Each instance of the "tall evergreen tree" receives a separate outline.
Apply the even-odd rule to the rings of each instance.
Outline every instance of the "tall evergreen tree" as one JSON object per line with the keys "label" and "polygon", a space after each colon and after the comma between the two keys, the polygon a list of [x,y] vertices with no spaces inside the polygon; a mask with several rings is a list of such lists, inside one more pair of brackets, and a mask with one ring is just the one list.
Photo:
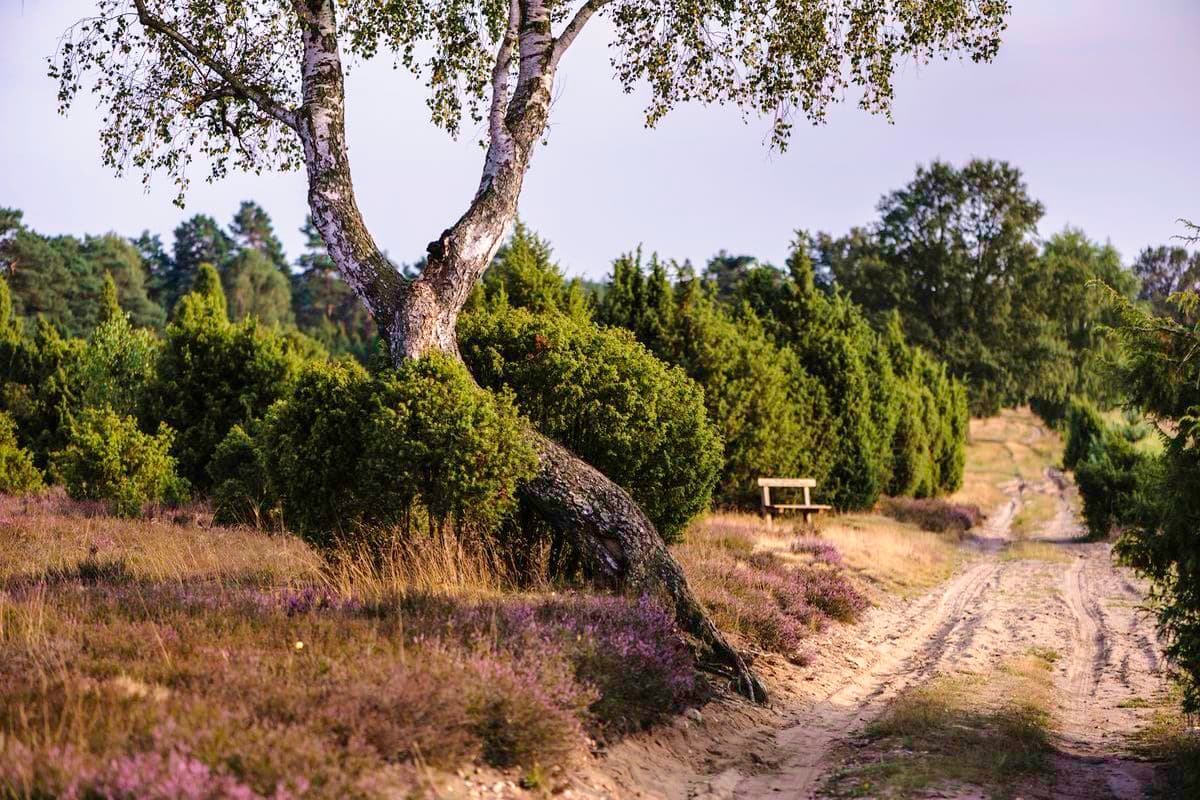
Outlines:
{"label": "tall evergreen tree", "polygon": [[220,270],[236,250],[235,242],[221,228],[213,218],[205,215],[196,215],[181,223],[174,231],[173,257],[170,270],[166,278],[164,290],[168,308],[172,308],[181,296],[191,290],[201,264],[208,263]]}
{"label": "tall evergreen tree", "polygon": [[167,306],[166,287],[173,263],[171,257],[166,251],[159,234],[153,234],[148,230],[144,230],[137,238],[129,240],[138,251],[145,269],[147,293],[150,299],[165,310]]}
{"label": "tall evergreen tree", "polygon": [[149,297],[147,286],[146,262],[136,246],[113,233],[102,236],[89,236],[84,240],[83,255],[90,263],[90,272],[99,276],[111,276],[117,289],[120,305],[129,316],[130,321],[134,326],[159,328],[165,323],[166,315],[164,309]]}
{"label": "tall evergreen tree", "polygon": [[233,219],[230,226],[230,232],[235,243],[242,248],[257,251],[267,258],[277,269],[290,278],[291,272],[282,244],[274,233],[272,221],[266,211],[254,201],[243,201]]}
{"label": "tall evergreen tree", "polygon": [[252,317],[267,325],[287,324],[293,321],[291,290],[290,282],[262,252],[256,249],[244,249],[231,258],[221,273],[222,285],[226,295],[230,319],[239,321],[247,317]]}
{"label": "tall evergreen tree", "polygon": [[68,302],[67,291],[72,284],[72,275],[61,252],[50,240],[31,231],[23,224],[21,210],[1,209],[0,214],[0,226],[2,233],[0,240],[0,268],[10,287],[14,314],[29,320],[42,317],[65,330],[75,330],[74,314]]}
{"label": "tall evergreen tree", "polygon": [[540,237],[521,221],[516,220],[511,238],[499,248],[491,266],[483,277],[484,296],[493,301],[501,291],[513,306],[529,309],[534,312],[561,311],[581,318],[590,315],[580,281],[566,279],[562,270],[552,259],[552,250],[548,242]]}
{"label": "tall evergreen tree", "polygon": [[302,331],[321,342],[332,353],[349,353],[363,361],[369,356],[377,335],[376,325],[351,288],[340,276],[310,217],[300,231],[305,235],[306,248],[297,261],[300,272],[293,277],[293,306],[296,323]]}

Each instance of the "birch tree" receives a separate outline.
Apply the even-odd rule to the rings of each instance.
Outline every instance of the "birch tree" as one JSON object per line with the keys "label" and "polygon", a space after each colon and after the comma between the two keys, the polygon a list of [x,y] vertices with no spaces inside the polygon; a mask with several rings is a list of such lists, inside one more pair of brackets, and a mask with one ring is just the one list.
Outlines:
{"label": "birch tree", "polygon": [[[1009,7],[1005,0],[95,0],[95,14],[68,30],[50,66],[64,111],[83,89],[91,92],[104,112],[100,131],[104,161],[118,172],[167,173],[184,192],[192,159],[201,155],[214,181],[231,170],[304,169],[312,218],[337,268],[376,321],[396,363],[439,350],[456,356],[455,322],[470,290],[488,266],[515,216],[524,175],[547,126],[556,73],[579,34],[602,15],[607,17],[614,77],[625,89],[645,92],[647,124],[653,125],[681,103],[732,104],[749,117],[767,119],[774,146],[785,147],[795,121],[822,122],[829,106],[851,94],[868,113],[889,113],[897,65],[953,56],[985,61],[995,56]],[[346,58],[390,58],[428,83],[431,119],[453,136],[471,122],[486,128],[480,183],[462,215],[430,242],[424,272],[412,279],[398,272],[376,243],[358,208],[346,145],[344,77]],[[761,698],[763,688],[707,618],[646,517],[620,488],[557,444],[529,430],[542,464],[523,495],[549,522],[575,537],[594,574],[626,589],[664,594],[673,602],[680,625],[704,643],[735,676],[743,693]]]}

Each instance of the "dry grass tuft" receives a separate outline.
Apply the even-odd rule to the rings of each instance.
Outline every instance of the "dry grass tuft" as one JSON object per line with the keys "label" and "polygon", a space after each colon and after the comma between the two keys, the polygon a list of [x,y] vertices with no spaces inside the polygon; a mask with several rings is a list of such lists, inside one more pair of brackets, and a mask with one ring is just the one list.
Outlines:
{"label": "dry grass tuft", "polygon": [[939,678],[903,693],[869,729],[870,751],[853,754],[850,765],[833,774],[827,790],[835,796],[925,796],[929,789],[948,784],[961,788],[965,785],[1013,793],[1019,781],[1038,778],[1047,768],[1052,750],[1050,709],[1053,687],[1050,672],[1052,662],[1041,654],[1030,654],[1008,662],[991,673]]}
{"label": "dry grass tuft", "polygon": [[120,561],[122,570],[131,579],[157,581],[207,580],[264,585],[290,585],[318,580],[324,566],[321,558],[295,537],[243,529],[214,527],[192,520],[179,525],[164,519],[130,520],[98,515],[92,504],[71,502],[57,489],[39,498],[16,498],[0,495],[0,580],[35,579],[51,574],[69,574],[84,565]]}
{"label": "dry grass tuft", "polygon": [[1011,528],[1014,538],[1020,540],[1033,538],[1044,530],[1059,512],[1058,496],[1036,491],[1022,492],[1022,505],[1013,519]]}
{"label": "dry grass tuft", "polygon": [[1060,546],[1051,543],[1028,540],[1018,540],[1006,546],[1000,553],[1000,559],[1007,561],[1021,561],[1026,560],[1065,563],[1073,560],[1073,556]]}
{"label": "dry grass tuft", "polygon": [[966,556],[959,544],[957,534],[924,531],[915,525],[880,516],[865,514],[848,514],[830,517],[820,523],[821,536],[838,547],[848,568],[857,576],[883,591],[905,597],[914,596],[948,579]]}

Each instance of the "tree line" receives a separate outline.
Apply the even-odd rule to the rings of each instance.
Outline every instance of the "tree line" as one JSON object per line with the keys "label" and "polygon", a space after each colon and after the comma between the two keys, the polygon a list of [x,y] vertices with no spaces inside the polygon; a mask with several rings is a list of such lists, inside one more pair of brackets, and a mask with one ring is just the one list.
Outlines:
{"label": "tree line", "polygon": [[105,275],[112,275],[117,287],[119,303],[135,326],[161,330],[181,298],[192,288],[203,264],[212,264],[219,274],[231,319],[252,316],[264,324],[294,327],[317,340],[334,354],[348,353],[364,360],[371,352],[377,333],[369,315],[334,267],[310,219],[304,224],[305,250],[293,263],[288,260],[268,213],[254,201],[244,201],[225,228],[208,215],[196,214],[175,227],[169,250],[158,235],[148,231],[129,239],[114,234],[75,236],[44,236],[26,227],[18,210],[0,208],[0,267],[10,286],[15,314],[31,326],[39,317],[48,320],[63,336],[84,337],[96,327],[101,311],[101,294]]}

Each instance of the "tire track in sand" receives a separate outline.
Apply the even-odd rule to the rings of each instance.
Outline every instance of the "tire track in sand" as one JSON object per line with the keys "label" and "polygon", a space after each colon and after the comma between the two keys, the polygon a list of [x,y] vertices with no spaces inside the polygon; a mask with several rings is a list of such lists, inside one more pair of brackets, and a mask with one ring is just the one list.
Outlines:
{"label": "tire track in sand", "polygon": [[956,642],[967,637],[965,629],[977,625],[976,615],[968,613],[995,579],[999,568],[993,560],[974,564],[947,583],[942,592],[926,596],[905,611],[901,619],[875,622],[892,629],[890,637],[878,647],[874,661],[865,669],[848,674],[838,688],[793,717],[774,737],[768,762],[778,765],[769,772],[747,775],[732,767],[693,786],[690,796],[702,800],[780,796],[792,798],[810,797],[824,771],[826,758],[833,745],[853,734],[882,711],[886,704],[902,690],[932,675],[945,655]]}

